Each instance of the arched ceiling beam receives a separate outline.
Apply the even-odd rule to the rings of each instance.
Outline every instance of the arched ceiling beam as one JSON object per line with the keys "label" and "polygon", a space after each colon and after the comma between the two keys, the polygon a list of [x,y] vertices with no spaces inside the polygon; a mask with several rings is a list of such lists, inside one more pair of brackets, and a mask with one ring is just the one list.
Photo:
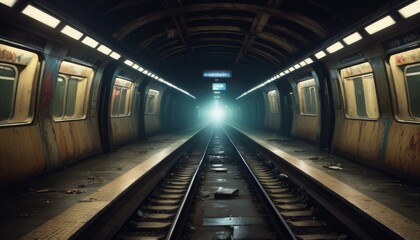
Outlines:
{"label": "arched ceiling beam", "polygon": [[[286,51],[286,52],[291,53],[295,52],[298,49],[285,39],[277,36],[273,34],[269,33],[262,32],[262,33],[255,34],[255,36],[270,42],[280,47]],[[227,32],[238,32],[242,34],[245,32],[243,28],[238,27],[234,26],[200,26],[198,27],[192,27],[187,29],[188,33],[193,34],[199,32],[218,32],[222,33]]]}
{"label": "arched ceiling beam", "polygon": [[235,10],[258,13],[265,13],[277,18],[278,18],[293,22],[311,31],[322,38],[326,37],[327,31],[322,26],[312,19],[303,15],[269,7],[250,4],[234,3],[206,3],[204,4],[197,4],[177,7],[163,10],[148,14],[133,20],[119,29],[114,35],[114,37],[120,40],[124,39],[128,34],[145,25],[170,16],[176,13],[178,14],[182,14],[200,11],[219,10]]}
{"label": "arched ceiling beam", "polygon": [[[245,36],[242,46],[234,62],[234,65],[238,64],[240,60],[246,53],[251,45],[254,43],[255,39],[255,35],[261,34],[268,21],[270,17],[270,14],[258,12],[256,15],[248,32]],[[280,5],[281,1],[269,0],[268,0],[267,5],[267,7],[277,8]]]}
{"label": "arched ceiling beam", "polygon": [[[198,16],[190,17],[186,18],[187,22],[190,22],[206,20],[220,20],[227,21],[225,20],[232,21],[244,22],[248,22],[252,23],[254,19],[250,17],[237,16],[227,15],[217,15],[213,16],[209,15],[201,15],[203,16]],[[274,24],[270,24],[268,22],[265,26],[265,28],[274,30],[289,36],[297,40],[306,45],[308,45],[310,41],[304,37],[300,34],[292,30],[282,26]]]}
{"label": "arched ceiling beam", "polygon": [[[152,52],[156,55],[160,55],[158,52],[175,44],[174,48],[180,47],[176,44],[180,42],[171,39],[164,39],[160,41],[157,40],[163,36],[160,34],[151,38],[153,38],[153,40],[146,40],[147,43],[151,43],[147,46],[148,52]],[[261,43],[261,42],[256,41],[255,40],[254,45],[267,50],[263,51],[268,53],[272,56],[278,56],[277,59],[279,56],[284,60],[288,61],[288,57],[276,49],[266,44]],[[198,41],[201,42],[216,42],[214,41],[222,42],[226,42],[228,46],[232,46],[232,43],[237,44],[243,43],[242,42],[242,41],[234,39],[229,38],[217,37],[207,37],[203,38],[199,38]],[[152,45],[154,45],[158,46],[157,48],[153,48]],[[203,32],[207,35],[208,32],[205,31]],[[199,34],[196,31],[195,34]]]}
{"label": "arched ceiling beam", "polygon": [[[185,48],[190,52],[190,56],[191,55],[193,54],[193,50],[191,48],[189,42],[189,38],[187,34],[186,33],[185,26],[186,26],[184,17],[182,13],[178,13],[176,12],[172,14],[171,15],[172,21],[173,21],[175,25],[180,39]],[[168,0],[161,0],[161,3],[164,9],[164,10],[170,8],[170,3],[169,5]],[[181,1],[177,1],[179,2],[177,4],[181,5]]]}

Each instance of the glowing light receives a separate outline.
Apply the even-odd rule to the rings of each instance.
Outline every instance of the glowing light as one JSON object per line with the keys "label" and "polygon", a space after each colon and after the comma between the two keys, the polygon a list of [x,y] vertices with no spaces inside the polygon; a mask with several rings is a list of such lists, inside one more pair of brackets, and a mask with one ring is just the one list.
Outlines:
{"label": "glowing light", "polygon": [[110,55],[110,57],[114,58],[113,59],[117,60],[122,56],[116,52],[112,52]]}
{"label": "glowing light", "polygon": [[344,42],[348,45],[350,45],[362,39],[362,36],[357,32],[356,32],[352,34],[343,39]]}
{"label": "glowing light", "polygon": [[133,64],[133,62],[132,61],[127,59],[127,60],[124,61],[125,64],[129,66],[132,66]]}
{"label": "glowing light", "polygon": [[1,3],[10,7],[14,7],[12,6],[18,1],[16,0],[0,0],[0,4]]}
{"label": "glowing light", "polygon": [[394,19],[390,16],[389,15],[365,27],[365,30],[371,35],[388,27],[394,24],[396,24],[395,23]]}
{"label": "glowing light", "polygon": [[315,54],[315,57],[318,59],[320,59],[326,56],[326,53],[325,52],[321,50],[320,52],[319,50],[319,52]]}
{"label": "glowing light", "polygon": [[100,45],[97,49],[98,51],[106,55],[109,55],[110,54],[112,50],[106,46],[104,45]]}
{"label": "glowing light", "polygon": [[306,64],[310,64],[314,62],[313,61],[311,58],[308,58],[304,60]]}
{"label": "glowing light", "polygon": [[420,11],[420,0],[418,0],[414,2],[399,10],[398,10],[401,15],[405,18],[408,18],[414,15],[419,13]]}
{"label": "glowing light", "polygon": [[57,27],[57,26],[60,22],[60,20],[50,15],[39,9],[32,6],[33,5],[29,5],[24,9],[23,8],[22,13],[46,25],[53,28]]}
{"label": "glowing light", "polygon": [[68,25],[67,25],[60,31],[64,34],[76,40],[79,40],[83,35],[83,33],[75,29]]}
{"label": "glowing light", "polygon": [[217,103],[213,108],[211,112],[211,116],[214,122],[222,122],[224,117],[224,112],[223,108],[221,108]]}
{"label": "glowing light", "polygon": [[88,46],[94,48],[99,44],[97,41],[87,36],[82,40],[82,44],[83,43]]}
{"label": "glowing light", "polygon": [[333,53],[343,48],[344,47],[342,43],[341,42],[337,42],[326,48],[326,49],[329,53]]}

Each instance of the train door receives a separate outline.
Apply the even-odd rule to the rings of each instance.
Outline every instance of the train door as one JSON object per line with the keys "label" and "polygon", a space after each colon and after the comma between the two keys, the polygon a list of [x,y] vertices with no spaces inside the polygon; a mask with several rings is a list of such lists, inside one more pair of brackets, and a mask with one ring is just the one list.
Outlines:
{"label": "train door", "polygon": [[292,124],[293,118],[292,106],[293,101],[291,93],[292,91],[290,84],[286,81],[281,81],[278,85],[280,105],[281,116],[281,120],[280,133],[285,136],[290,137],[291,135]]}

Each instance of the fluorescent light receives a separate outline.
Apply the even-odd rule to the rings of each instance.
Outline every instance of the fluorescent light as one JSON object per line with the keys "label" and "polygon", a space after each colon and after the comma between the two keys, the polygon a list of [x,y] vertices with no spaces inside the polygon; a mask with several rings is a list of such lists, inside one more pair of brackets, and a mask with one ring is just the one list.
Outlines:
{"label": "fluorescent light", "polygon": [[365,30],[371,35],[388,27],[394,24],[395,24],[395,22],[392,17],[388,15],[388,16],[385,17],[365,27]]}
{"label": "fluorescent light", "polygon": [[303,67],[307,65],[305,61],[302,61],[299,63],[301,67]]}
{"label": "fluorescent light", "polygon": [[110,54],[112,50],[106,46],[104,45],[100,45],[97,49],[98,51],[106,55],[109,55]]}
{"label": "fluorescent light", "polygon": [[294,67],[295,69],[299,69],[301,66],[299,64],[295,64]]}
{"label": "fluorescent light", "polygon": [[16,0],[0,0],[0,4],[1,3],[10,7],[14,7],[12,6],[18,1]]}
{"label": "fluorescent light", "polygon": [[144,70],[143,73],[147,75],[149,72],[148,70]]}
{"label": "fluorescent light", "polygon": [[144,71],[144,68],[140,66],[138,69],[141,73],[142,72]]}
{"label": "fluorescent light", "polygon": [[291,71],[288,70],[285,70],[284,73],[287,74]]}
{"label": "fluorescent light", "polygon": [[151,74],[151,78],[152,76],[154,79],[155,75],[156,74]]}
{"label": "fluorescent light", "polygon": [[326,49],[329,53],[333,53],[343,48],[344,47],[342,43],[341,42],[337,42],[332,45],[326,48]]}
{"label": "fluorescent light", "polygon": [[113,52],[110,54],[110,58],[111,57],[116,60],[118,60],[121,56],[121,55],[115,52]]}
{"label": "fluorescent light", "polygon": [[60,20],[46,13],[39,9],[32,6],[33,5],[28,5],[24,10],[23,8],[22,13],[32,18],[53,28],[55,28],[60,22]]}
{"label": "fluorescent light", "polygon": [[362,36],[357,32],[354,33],[344,38],[343,41],[348,45],[350,45],[362,39]]}
{"label": "fluorescent light", "polygon": [[127,60],[124,61],[125,64],[129,66],[132,66],[133,64],[133,62],[132,61],[127,59]]}
{"label": "fluorescent light", "polygon": [[286,73],[282,72],[281,71],[280,76],[284,76],[285,74]]}
{"label": "fluorescent light", "polygon": [[151,76],[151,74],[153,73],[149,72],[148,71],[147,76]]}
{"label": "fluorescent light", "polygon": [[134,65],[133,63],[132,68],[137,70],[139,67],[139,65],[135,64]]}
{"label": "fluorescent light", "polygon": [[294,67],[290,67],[288,70],[291,72],[292,72],[296,69]]}
{"label": "fluorescent light", "polygon": [[79,40],[83,35],[83,33],[75,29],[68,25],[67,25],[60,31],[64,34],[76,40]]}
{"label": "fluorescent light", "polygon": [[310,64],[314,62],[313,61],[311,58],[308,58],[304,60],[306,64]]}
{"label": "fluorescent light", "polygon": [[414,2],[399,10],[398,10],[401,15],[405,18],[408,18],[420,12],[420,0],[418,0]]}
{"label": "fluorescent light", "polygon": [[82,44],[83,43],[88,46],[94,48],[99,44],[97,41],[87,36],[82,40]]}
{"label": "fluorescent light", "polygon": [[326,53],[325,52],[321,50],[320,52],[319,50],[319,52],[315,54],[315,57],[318,59],[320,59],[326,56]]}
{"label": "fluorescent light", "polygon": [[154,79],[158,80],[160,78],[157,76],[155,76]]}

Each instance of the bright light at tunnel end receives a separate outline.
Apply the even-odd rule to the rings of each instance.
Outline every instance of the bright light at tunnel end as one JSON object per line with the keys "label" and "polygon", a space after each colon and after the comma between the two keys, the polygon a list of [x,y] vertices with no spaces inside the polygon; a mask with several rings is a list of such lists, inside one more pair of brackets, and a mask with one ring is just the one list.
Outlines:
{"label": "bright light at tunnel end", "polygon": [[211,115],[213,122],[219,123],[223,122],[224,116],[224,109],[222,108],[218,105],[214,105],[214,106],[211,111]]}

